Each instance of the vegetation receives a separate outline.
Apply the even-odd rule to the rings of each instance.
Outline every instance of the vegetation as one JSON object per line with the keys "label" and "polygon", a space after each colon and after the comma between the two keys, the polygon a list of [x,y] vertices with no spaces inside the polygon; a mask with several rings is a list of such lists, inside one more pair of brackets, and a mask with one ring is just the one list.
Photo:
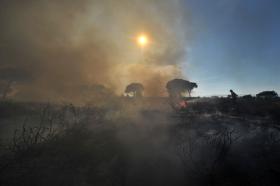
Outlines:
{"label": "vegetation", "polygon": [[126,94],[131,97],[141,97],[143,96],[144,86],[140,83],[132,83],[128,85],[125,90],[125,94]]}
{"label": "vegetation", "polygon": [[193,89],[198,87],[196,83],[181,79],[173,79],[167,83],[166,87],[171,98],[172,97],[179,97],[186,92],[188,93],[189,97],[191,96],[191,92]]}
{"label": "vegetation", "polygon": [[280,120],[279,116],[280,104],[279,100],[251,99],[238,98],[234,104],[231,99],[220,98],[189,99],[187,108],[182,112],[173,111],[166,98],[156,100],[150,99],[133,100],[121,98],[114,106],[104,106],[100,107],[88,106],[59,105],[39,103],[21,103],[8,101],[0,102],[1,114],[0,177],[1,185],[47,185],[83,185],[87,186],[92,185],[195,185],[279,185],[280,163]]}
{"label": "vegetation", "polygon": [[259,93],[255,96],[258,98],[268,98],[269,99],[278,98],[278,94],[274,91],[264,91]]}

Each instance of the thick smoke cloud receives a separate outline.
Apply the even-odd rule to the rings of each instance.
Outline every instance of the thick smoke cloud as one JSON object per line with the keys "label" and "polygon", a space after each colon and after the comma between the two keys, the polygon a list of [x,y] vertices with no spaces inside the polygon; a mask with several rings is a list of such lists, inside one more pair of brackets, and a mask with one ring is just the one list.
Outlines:
{"label": "thick smoke cloud", "polygon": [[[79,86],[102,84],[111,89],[117,94],[121,94],[127,84],[137,81],[145,85],[145,96],[161,96],[165,94],[165,84],[169,79],[181,76],[180,64],[184,61],[186,42],[189,37],[185,27],[188,22],[187,10],[183,10],[179,0],[170,1],[166,0],[122,0],[118,1],[112,0],[100,1],[96,0],[66,1],[47,1],[43,0],[25,1],[14,0],[10,1],[0,1],[0,22],[1,26],[0,37],[0,73],[5,74],[4,79],[14,81],[17,91],[15,95],[17,99],[26,100],[61,101],[79,102]],[[142,32],[147,33],[151,39],[151,43],[146,49],[142,50],[135,44],[135,37]]]}

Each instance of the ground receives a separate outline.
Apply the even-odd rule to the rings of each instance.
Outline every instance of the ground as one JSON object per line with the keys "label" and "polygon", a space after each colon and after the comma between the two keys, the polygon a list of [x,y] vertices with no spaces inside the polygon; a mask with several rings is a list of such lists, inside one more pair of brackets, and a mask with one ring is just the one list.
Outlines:
{"label": "ground", "polygon": [[83,186],[96,185],[140,185],[234,185],[279,185],[280,181],[280,128],[280,100],[239,99],[235,102],[224,98],[200,98],[189,100],[187,109],[174,111],[166,98],[153,98],[131,99],[118,98],[103,105],[74,106],[70,104],[24,103],[3,100],[0,104],[0,129],[1,134],[0,169],[0,177],[1,185],[47,185]]}

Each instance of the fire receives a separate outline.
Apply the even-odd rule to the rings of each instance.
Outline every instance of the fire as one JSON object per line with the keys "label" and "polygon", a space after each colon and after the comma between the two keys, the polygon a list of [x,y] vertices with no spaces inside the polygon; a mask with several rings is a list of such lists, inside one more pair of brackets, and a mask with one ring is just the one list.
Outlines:
{"label": "fire", "polygon": [[187,108],[187,101],[183,100],[182,99],[179,103],[180,109],[184,109]]}
{"label": "fire", "polygon": [[188,105],[186,100],[180,99],[176,99],[178,100],[172,100],[171,102],[171,106],[177,111],[182,111],[186,110]]}

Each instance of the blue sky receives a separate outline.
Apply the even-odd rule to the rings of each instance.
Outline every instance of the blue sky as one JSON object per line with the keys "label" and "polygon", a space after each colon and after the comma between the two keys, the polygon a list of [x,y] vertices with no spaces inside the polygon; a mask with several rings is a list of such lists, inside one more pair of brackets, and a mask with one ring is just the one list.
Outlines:
{"label": "blue sky", "polygon": [[188,53],[186,62],[184,65],[184,74],[192,81],[198,82],[199,87],[195,92],[196,95],[227,95],[230,88],[241,94],[254,94],[263,90],[275,90],[280,93],[280,36],[280,1],[274,0],[213,0],[209,1],[203,0],[185,0],[186,11],[191,11],[191,41],[187,47]]}

